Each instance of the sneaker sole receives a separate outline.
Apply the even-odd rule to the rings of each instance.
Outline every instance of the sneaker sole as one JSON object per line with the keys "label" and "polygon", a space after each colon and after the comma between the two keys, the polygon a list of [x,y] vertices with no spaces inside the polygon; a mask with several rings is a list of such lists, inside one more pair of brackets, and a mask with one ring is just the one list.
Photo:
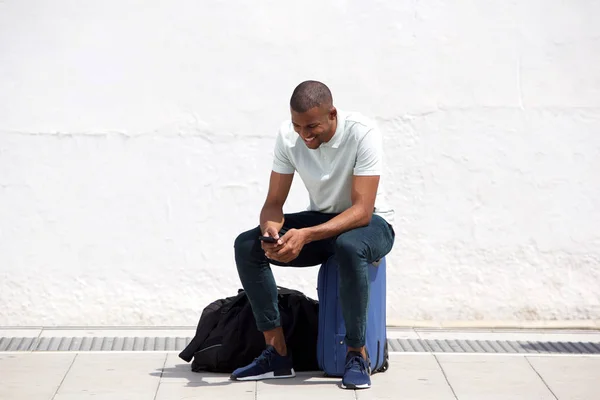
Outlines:
{"label": "sneaker sole", "polygon": [[344,389],[367,389],[371,387],[371,385],[369,384],[351,385],[353,384],[347,385],[346,385],[342,383],[341,387]]}
{"label": "sneaker sole", "polygon": [[261,380],[270,379],[277,379],[292,378],[296,376],[295,371],[291,368],[291,372],[286,374],[280,375],[275,375],[275,372],[270,372],[263,374],[254,376],[240,377],[231,377],[232,380],[245,381]]}

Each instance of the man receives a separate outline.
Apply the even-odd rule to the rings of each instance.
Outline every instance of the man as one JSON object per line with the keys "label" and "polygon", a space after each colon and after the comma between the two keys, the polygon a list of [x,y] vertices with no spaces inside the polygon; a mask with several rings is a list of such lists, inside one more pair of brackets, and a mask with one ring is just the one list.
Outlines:
{"label": "man", "polygon": [[[380,180],[382,169],[382,139],[379,131],[367,118],[355,113],[342,113],[334,107],[330,90],[321,82],[305,81],[295,88],[290,101],[291,119],[283,123],[276,139],[273,164],[267,197],[260,214],[260,226],[239,235],[235,242],[235,258],[240,279],[249,299],[259,330],[263,332],[267,346],[265,351],[249,365],[236,369],[230,377],[234,380],[252,380],[293,377],[292,356],[288,354],[278,310],[276,284],[269,264],[298,267],[319,265],[335,254],[339,265],[340,301],[347,332],[345,339],[347,347],[346,367],[342,382],[344,388],[367,388],[371,385],[365,341],[367,311],[369,296],[368,265],[389,253],[393,246],[395,235],[391,225],[393,210],[385,207]],[[295,170],[299,173],[309,194],[310,204],[308,211],[284,215],[282,209],[288,195]],[[274,244],[258,239],[261,235],[276,239]]]}

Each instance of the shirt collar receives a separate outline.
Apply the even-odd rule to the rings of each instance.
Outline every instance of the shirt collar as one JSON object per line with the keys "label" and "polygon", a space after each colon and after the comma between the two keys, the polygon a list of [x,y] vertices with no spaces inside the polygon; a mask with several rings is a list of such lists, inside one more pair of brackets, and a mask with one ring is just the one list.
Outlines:
{"label": "shirt collar", "polygon": [[327,142],[322,144],[321,146],[329,147],[334,148],[338,148],[344,135],[345,129],[345,117],[343,113],[338,109],[337,116],[337,123],[336,130],[333,137]]}

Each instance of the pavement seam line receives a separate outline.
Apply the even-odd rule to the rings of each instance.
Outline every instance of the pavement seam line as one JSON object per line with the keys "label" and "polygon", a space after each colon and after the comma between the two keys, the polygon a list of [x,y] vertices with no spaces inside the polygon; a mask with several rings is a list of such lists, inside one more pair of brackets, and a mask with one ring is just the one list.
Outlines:
{"label": "pavement seam line", "polygon": [[73,366],[76,359],[79,354],[80,353],[76,353],[70,365],[57,388],[53,395],[52,394],[51,400],[54,400],[60,389],[65,380]]}
{"label": "pavement seam line", "polygon": [[434,352],[429,343],[427,339],[422,336],[420,331],[413,328],[413,330],[417,335],[418,339],[418,343],[429,353],[433,353]]}
{"label": "pavement seam line", "polygon": [[525,358],[527,362],[529,365],[538,376],[556,400],[559,400],[555,393],[552,390],[544,379],[541,375],[535,368],[531,363],[528,357],[526,355]]}
{"label": "pavement seam line", "polygon": [[30,352],[33,353],[38,346],[41,340],[42,335],[43,331],[43,327],[39,332],[38,335],[33,342],[32,345]]}
{"label": "pavement seam line", "polygon": [[162,382],[162,378],[164,374],[164,370],[166,365],[167,358],[168,360],[169,353],[166,353],[162,368],[161,369],[161,373],[159,379],[159,381],[156,389],[155,394],[153,399],[156,400],[160,387]]}
{"label": "pavement seam line", "polygon": [[432,354],[438,365],[446,381],[452,392],[455,399],[458,400],[459,400],[456,393],[455,393],[454,389],[450,383],[445,371],[440,362],[435,354]]}

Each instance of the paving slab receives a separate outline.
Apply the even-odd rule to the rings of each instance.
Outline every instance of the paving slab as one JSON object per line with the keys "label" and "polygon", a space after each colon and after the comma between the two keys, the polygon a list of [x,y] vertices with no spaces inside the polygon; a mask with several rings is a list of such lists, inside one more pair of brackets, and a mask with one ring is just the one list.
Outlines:
{"label": "paving slab", "polygon": [[[202,372],[195,372],[191,371],[191,361],[190,364],[178,357],[178,353],[167,353],[167,358],[163,369],[162,367],[161,383],[195,383],[204,382],[208,384],[228,382],[230,374],[224,373]],[[160,368],[158,370],[160,373]]]}
{"label": "paving slab", "polygon": [[54,400],[71,400],[91,398],[96,399],[129,399],[150,400],[154,399],[160,380],[162,368],[166,359],[167,353],[129,353],[125,354],[119,353],[79,353],[58,391]]}
{"label": "paving slab", "polygon": [[465,355],[435,355],[439,362],[450,384],[459,400],[498,400],[502,399],[521,400],[557,400],[530,365],[524,356]]}
{"label": "paving slab", "polygon": [[25,399],[30,400],[49,400],[55,394],[73,361],[76,355],[72,353],[53,354],[15,353],[0,353],[0,399],[13,400]]}
{"label": "paving slab", "polygon": [[17,337],[34,338],[39,336],[42,331],[41,328],[24,329],[20,328],[2,328],[0,331],[0,337]]}
{"label": "paving slab", "polygon": [[316,372],[298,372],[295,378],[288,379],[268,380],[257,382],[257,400],[278,400],[282,399],[289,400],[355,400],[355,395],[353,390],[349,390],[341,389],[341,379],[337,378],[325,377],[322,372],[314,371]]}
{"label": "paving slab", "polygon": [[388,328],[387,331],[387,338],[390,339],[419,339],[419,336],[415,330],[411,328]]}
{"label": "paving slab", "polygon": [[207,382],[203,381],[186,384],[175,382],[169,382],[161,381],[155,400],[224,400],[256,400],[255,394],[256,382]]}
{"label": "paving slab", "polygon": [[39,334],[41,338],[48,337],[183,337],[194,337],[195,333],[195,329],[98,329],[71,329],[49,328],[44,328]]}
{"label": "paving slab", "polygon": [[581,356],[577,357],[545,357],[527,356],[528,360],[536,371],[540,374],[542,378],[555,395],[561,400],[596,400],[600,399],[600,357]]}
{"label": "paving slab", "polygon": [[498,331],[484,330],[444,330],[414,329],[420,339],[439,340],[451,339],[466,340],[488,340],[511,341],[525,341],[545,343],[546,342],[587,342],[600,343],[600,332],[596,331],[560,332],[553,331],[553,332],[513,330]]}
{"label": "paving slab", "polygon": [[162,372],[156,399],[170,400],[185,399],[224,399],[255,400],[256,386],[256,382],[234,382],[229,380],[229,374],[225,373],[199,372],[195,372],[191,371],[191,364],[179,358],[177,353],[168,353]]}
{"label": "paving slab", "polygon": [[392,354],[390,358],[390,367],[388,371],[372,375],[372,387],[368,390],[356,391],[357,399],[364,400],[384,400],[411,399],[416,400],[420,399],[427,400],[455,400],[455,396],[434,356],[430,354],[417,355],[403,354]]}

